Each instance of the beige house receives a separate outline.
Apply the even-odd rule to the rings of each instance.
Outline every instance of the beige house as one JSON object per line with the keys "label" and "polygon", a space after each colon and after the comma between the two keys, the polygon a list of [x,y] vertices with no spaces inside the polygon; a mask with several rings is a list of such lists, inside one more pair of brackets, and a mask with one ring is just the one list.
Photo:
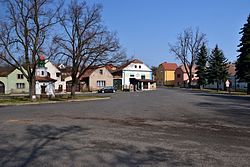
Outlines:
{"label": "beige house", "polygon": [[[80,79],[80,83],[77,86],[76,90],[77,92],[88,91],[95,91],[100,89],[106,86],[113,86],[113,77],[109,70],[104,66],[98,67],[94,66],[94,67],[89,68],[85,73]],[[66,85],[67,85],[67,89],[68,93],[71,89],[71,81],[68,81]]]}

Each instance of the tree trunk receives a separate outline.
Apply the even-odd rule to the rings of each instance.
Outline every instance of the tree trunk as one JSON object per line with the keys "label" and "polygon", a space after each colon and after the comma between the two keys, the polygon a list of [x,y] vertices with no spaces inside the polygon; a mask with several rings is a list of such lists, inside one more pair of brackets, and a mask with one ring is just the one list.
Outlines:
{"label": "tree trunk", "polygon": [[190,78],[189,79],[188,87],[191,88],[192,84],[191,86],[192,80],[192,74],[187,76]]}
{"label": "tree trunk", "polygon": [[247,84],[247,94],[250,95],[250,82],[248,83]]}
{"label": "tree trunk", "polygon": [[219,81],[217,79],[217,92],[219,92]]}
{"label": "tree trunk", "polygon": [[76,86],[78,85],[72,81],[71,90],[71,97],[72,99],[75,98]]}
{"label": "tree trunk", "polygon": [[29,80],[29,97],[31,101],[36,100],[32,97],[36,95],[35,88],[35,79],[33,76],[33,78]]}

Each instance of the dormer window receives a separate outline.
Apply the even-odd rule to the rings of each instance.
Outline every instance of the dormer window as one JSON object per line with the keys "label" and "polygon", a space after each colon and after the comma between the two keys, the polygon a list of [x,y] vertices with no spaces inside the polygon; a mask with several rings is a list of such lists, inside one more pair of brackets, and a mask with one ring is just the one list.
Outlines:
{"label": "dormer window", "polygon": [[135,65],[135,68],[137,68],[137,65]]}

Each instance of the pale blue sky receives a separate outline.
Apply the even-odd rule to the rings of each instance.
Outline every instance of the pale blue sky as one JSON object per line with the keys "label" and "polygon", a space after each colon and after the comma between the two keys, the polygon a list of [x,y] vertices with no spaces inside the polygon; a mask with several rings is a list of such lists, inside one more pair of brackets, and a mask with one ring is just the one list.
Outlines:
{"label": "pale blue sky", "polygon": [[159,64],[164,61],[171,62],[175,62],[179,63],[174,56],[169,53],[168,43],[175,43],[177,34],[183,31],[184,28],[189,27],[199,27],[200,30],[207,35],[208,43],[208,48],[214,48],[217,43],[222,50],[223,50],[226,57],[231,61],[235,61],[238,53],[236,52],[240,37],[239,33],[240,29],[246,21],[248,16],[250,13],[250,0],[87,0],[88,4],[99,3],[103,4],[103,19],[108,28],[117,32],[121,43],[127,50],[128,57],[135,54],[135,57],[140,59],[150,66]]}

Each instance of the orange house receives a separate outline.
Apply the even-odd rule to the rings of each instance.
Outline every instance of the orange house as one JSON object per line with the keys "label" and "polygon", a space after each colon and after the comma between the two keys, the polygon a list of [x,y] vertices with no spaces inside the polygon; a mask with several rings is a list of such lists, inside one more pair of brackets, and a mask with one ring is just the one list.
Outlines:
{"label": "orange house", "polygon": [[156,73],[156,81],[157,85],[159,85],[174,86],[175,82],[175,71],[177,67],[178,67],[176,63],[171,63],[163,62],[165,63],[161,63],[158,67]]}

